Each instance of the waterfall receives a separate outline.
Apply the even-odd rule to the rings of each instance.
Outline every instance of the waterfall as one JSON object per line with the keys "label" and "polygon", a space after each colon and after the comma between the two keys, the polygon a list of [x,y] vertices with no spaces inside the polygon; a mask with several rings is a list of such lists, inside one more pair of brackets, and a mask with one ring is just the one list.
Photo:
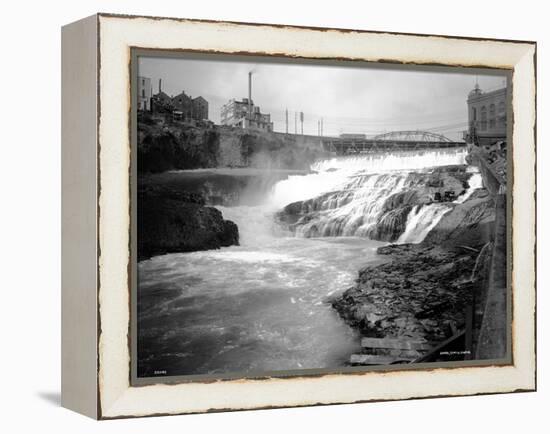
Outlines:
{"label": "waterfall", "polygon": [[298,235],[309,237],[326,236],[368,236],[371,228],[375,225],[382,214],[387,200],[396,194],[413,188],[418,179],[415,173],[397,172],[398,173],[375,174],[362,174],[351,177],[348,183],[343,185],[340,190],[334,191],[309,201],[302,203],[302,212],[308,213],[297,225],[296,231]]}
{"label": "waterfall", "polygon": [[405,170],[417,170],[439,166],[456,165],[466,164],[467,149],[463,148],[452,148],[450,149],[418,150],[414,151],[402,151],[367,154],[357,156],[337,157],[321,161],[312,165],[312,170],[319,171],[324,171],[337,169],[352,170],[360,170],[370,172]]}
{"label": "waterfall", "polygon": [[[460,176],[453,175],[453,171],[440,166],[464,166],[466,151],[462,149],[413,151],[334,158],[318,162],[311,167],[317,172],[304,176],[292,176],[274,186],[269,199],[274,208],[283,209],[282,216],[296,236],[309,238],[316,237],[356,236],[401,243],[419,243],[455,205],[468,199],[475,190],[481,186],[481,176],[469,168],[459,167]],[[434,192],[451,190],[458,198],[453,202],[434,201]],[[464,190],[463,179],[468,179],[468,188]]]}
{"label": "waterfall", "polygon": [[407,218],[406,229],[397,241],[398,244],[409,243],[420,243],[437,224],[445,214],[451,210],[451,207],[440,204],[433,204],[425,206],[416,205],[410,212]]}
{"label": "waterfall", "polygon": [[461,195],[458,199],[453,202],[457,203],[463,203],[473,194],[475,190],[483,187],[483,179],[481,175],[478,171],[474,171],[472,175],[468,181],[469,187],[465,194]]}

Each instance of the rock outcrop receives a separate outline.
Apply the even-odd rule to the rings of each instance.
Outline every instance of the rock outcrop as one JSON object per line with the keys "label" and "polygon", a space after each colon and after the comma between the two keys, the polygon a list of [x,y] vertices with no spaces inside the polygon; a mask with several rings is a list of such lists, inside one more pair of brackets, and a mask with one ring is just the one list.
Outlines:
{"label": "rock outcrop", "polygon": [[177,191],[184,191],[190,193],[196,193],[204,199],[206,205],[222,206],[253,205],[263,202],[275,184],[280,181],[286,179],[291,175],[304,174],[306,171],[280,170],[267,170],[244,168],[246,169],[218,169],[194,171],[174,171],[150,174],[141,174],[138,178],[138,188],[161,188]]}
{"label": "rock outcrop", "polygon": [[[495,237],[495,199],[485,188],[475,190],[471,196],[462,203],[452,203],[450,209],[420,244],[389,245],[378,249],[378,253],[387,258],[387,262],[380,265],[366,267],[360,270],[355,285],[330,300],[333,307],[347,323],[368,337],[409,339],[419,342],[438,343],[466,328],[466,321],[472,321],[473,330],[472,339],[475,347],[483,318],[490,285],[490,270],[493,262]],[[418,199],[418,191],[417,194],[388,198],[387,208],[394,212]],[[400,216],[396,216],[388,227],[386,234],[399,229]],[[382,228],[382,220],[375,226]],[[379,233],[380,239],[384,238],[384,233]],[[473,352],[463,357],[473,357]]]}
{"label": "rock outcrop", "polygon": [[454,330],[465,327],[465,306],[471,301],[472,291],[472,271],[475,267],[479,252],[475,249],[458,248],[448,249],[435,246],[410,245],[392,245],[378,249],[379,254],[387,256],[388,262],[377,266],[370,266],[360,270],[356,284],[331,301],[332,305],[346,322],[355,328],[359,329],[364,336],[375,337],[402,337],[417,341],[439,342],[450,336]]}
{"label": "rock outcrop", "polygon": [[363,236],[376,240],[394,242],[405,232],[408,217],[413,208],[429,205],[435,202],[444,202],[450,208],[456,207],[452,199],[445,199],[445,193],[451,198],[458,198],[465,193],[469,187],[468,179],[472,176],[463,165],[438,167],[420,172],[400,172],[380,174],[357,174],[348,183],[337,190],[326,193],[310,199],[289,204],[277,215],[278,219],[287,225],[290,230],[306,237],[352,235]]}
{"label": "rock outcrop", "polygon": [[493,237],[495,218],[495,206],[493,198],[486,189],[477,189],[468,200],[463,203],[454,205],[451,211],[444,215],[439,222],[430,232],[424,240],[424,245],[437,244],[453,246],[460,244],[475,246],[483,245]]}
{"label": "rock outcrop", "polygon": [[213,128],[191,127],[180,128],[165,126],[140,124],[138,130],[138,172],[143,173],[150,172],[154,173],[177,169],[191,169],[205,167],[215,167],[218,163],[219,141],[219,132]]}
{"label": "rock outcrop", "polygon": [[151,120],[138,123],[138,172],[143,173],[157,173],[169,170],[223,167],[248,167],[268,169],[308,169],[315,160],[325,155],[318,143],[298,142],[298,137],[273,132],[251,131],[242,129],[197,122],[193,124],[166,119]]}
{"label": "rock outcrop", "polygon": [[152,256],[177,252],[186,252],[213,249],[239,244],[239,237],[237,225],[229,220],[224,220],[221,212],[215,208],[204,206],[204,199],[200,195],[183,191],[173,190],[162,188],[148,188],[138,191],[137,229],[139,234],[138,245],[138,260],[146,259]]}

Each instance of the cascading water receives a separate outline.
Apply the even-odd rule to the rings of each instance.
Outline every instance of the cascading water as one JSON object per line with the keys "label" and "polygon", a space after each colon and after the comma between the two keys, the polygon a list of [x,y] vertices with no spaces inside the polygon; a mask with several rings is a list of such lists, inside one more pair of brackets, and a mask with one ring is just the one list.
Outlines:
{"label": "cascading water", "polygon": [[378,174],[369,174],[362,172],[351,176],[349,182],[341,186],[341,190],[335,191],[306,203],[302,207],[302,212],[313,211],[296,223],[296,235],[309,237],[328,236],[368,236],[369,232],[382,216],[387,199],[397,194],[414,188],[419,182],[417,173],[401,172]]}
{"label": "cascading water", "polygon": [[[466,190],[460,181],[448,175],[443,184],[444,170],[434,169],[440,166],[462,165],[465,161],[465,151],[461,149],[401,153],[380,155],[369,155],[326,160],[312,166],[319,172],[304,179],[290,178],[277,184],[273,193],[273,201],[279,205],[290,202],[295,202],[284,208],[296,236],[311,237],[346,236],[359,236],[390,241],[419,243],[451,208],[452,203],[441,203],[434,200],[435,192],[441,190],[443,185],[459,197],[453,203],[463,203],[481,184],[481,176],[477,173],[465,174],[469,185]],[[302,199],[298,198],[301,192]]]}
{"label": "cascading water", "polygon": [[438,166],[459,165],[466,164],[467,151],[463,148],[455,149],[443,149],[408,151],[388,152],[368,154],[364,154],[357,156],[336,157],[331,159],[323,160],[312,165],[312,169],[318,171],[324,171],[338,169],[342,169],[348,171],[363,171],[371,173],[378,173],[388,171],[411,170],[418,170]]}
{"label": "cascading water", "polygon": [[[138,374],[148,376],[159,370],[169,375],[248,373],[293,369],[332,368],[343,366],[351,353],[360,349],[358,336],[338,316],[326,301],[328,296],[351,286],[360,268],[383,260],[375,250],[384,243],[369,238],[381,238],[385,230],[400,231],[399,242],[420,242],[453,203],[429,203],[427,185],[434,180],[433,167],[439,165],[464,164],[464,150],[443,150],[329,159],[311,167],[315,172],[303,175],[285,175],[286,179],[276,182],[262,201],[244,200],[234,206],[218,206],[224,218],[234,221],[239,227],[240,245],[215,250],[158,256],[139,263],[138,326]],[[283,225],[278,224],[281,214],[293,213],[294,221]],[[477,175],[467,173],[474,181],[457,200],[469,195]],[[457,180],[455,190],[464,188]]]}
{"label": "cascading water", "polygon": [[437,204],[431,204],[433,205],[426,206],[416,205],[408,214],[405,231],[401,235],[397,241],[398,244],[409,243],[421,243],[427,235],[437,224],[445,214],[452,209],[448,206]]}

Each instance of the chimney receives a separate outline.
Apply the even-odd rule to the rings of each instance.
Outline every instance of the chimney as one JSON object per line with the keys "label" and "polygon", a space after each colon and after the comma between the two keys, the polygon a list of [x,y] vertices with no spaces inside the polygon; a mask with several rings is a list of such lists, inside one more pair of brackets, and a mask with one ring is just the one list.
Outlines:
{"label": "chimney", "polygon": [[249,71],[248,76],[248,105],[249,123],[252,118],[252,71]]}
{"label": "chimney", "polygon": [[162,89],[161,84],[162,86],[162,79],[159,78],[159,93],[161,93]]}

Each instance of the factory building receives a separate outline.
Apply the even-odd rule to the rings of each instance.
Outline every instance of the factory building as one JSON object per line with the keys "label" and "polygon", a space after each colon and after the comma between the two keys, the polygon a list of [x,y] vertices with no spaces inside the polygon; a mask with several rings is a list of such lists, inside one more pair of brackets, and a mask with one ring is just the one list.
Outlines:
{"label": "factory building", "polygon": [[261,113],[260,107],[254,105],[252,98],[252,70],[248,74],[248,98],[244,98],[240,101],[233,99],[221,107],[221,124],[236,127],[273,132],[273,124],[270,115]]}
{"label": "factory building", "polygon": [[252,101],[247,98],[243,98],[241,102],[233,99],[221,107],[221,124],[224,125],[232,126],[249,129],[254,129],[266,131],[273,131],[273,123],[271,122],[270,115],[261,113],[260,107],[254,105]]}

